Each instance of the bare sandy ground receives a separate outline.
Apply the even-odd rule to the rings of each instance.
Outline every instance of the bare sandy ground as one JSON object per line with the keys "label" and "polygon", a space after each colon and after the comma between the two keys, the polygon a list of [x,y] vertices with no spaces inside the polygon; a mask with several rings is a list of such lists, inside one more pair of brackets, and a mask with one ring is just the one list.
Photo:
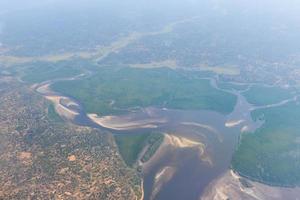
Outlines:
{"label": "bare sandy ground", "polygon": [[169,181],[170,181],[176,172],[176,168],[171,166],[167,166],[163,168],[156,174],[154,182],[154,188],[151,195],[150,199],[155,199],[155,197],[159,192],[164,185]]}
{"label": "bare sandy ground", "polygon": [[140,200],[144,200],[144,192],[143,183],[143,179],[141,179],[140,189],[141,191],[141,195]]}
{"label": "bare sandy ground", "polygon": [[141,128],[157,128],[158,126],[157,124],[167,123],[167,120],[162,118],[148,118],[137,120],[139,119],[133,119],[129,116],[106,116],[100,117],[96,114],[88,114],[87,116],[94,122],[103,127],[115,130],[129,130]]}
{"label": "bare sandy ground", "polygon": [[206,150],[206,146],[204,143],[198,142],[188,139],[184,137],[176,136],[171,134],[167,134],[165,137],[169,142],[170,145],[176,148],[192,148],[197,149],[199,157],[199,159],[206,162],[210,165],[213,165],[213,163],[211,159],[206,153],[205,148]]}
{"label": "bare sandy ground", "polygon": [[152,167],[155,163],[159,162],[168,152],[172,150],[170,147],[170,142],[166,136],[165,134],[164,137],[163,141],[159,147],[156,151],[154,155],[152,155],[152,156],[147,162],[143,163],[140,162],[140,166],[141,164],[143,168],[143,172],[147,173]]}
{"label": "bare sandy ground", "polygon": [[56,112],[62,117],[69,120],[74,120],[76,116],[80,115],[79,114],[79,113],[68,108],[64,106],[60,103],[62,101],[60,100],[65,100],[66,98],[58,96],[45,96],[45,98],[51,101],[54,105]]}
{"label": "bare sandy ground", "polygon": [[[39,94],[43,95],[46,99],[52,102],[57,113],[62,117],[68,120],[74,120],[76,116],[80,115],[79,114],[79,113],[67,107],[71,105],[80,106],[68,98],[53,94],[53,96],[50,88],[50,84],[45,84],[40,86],[38,85],[33,85],[31,88],[36,90]],[[64,106],[62,103],[63,101],[65,104]]]}
{"label": "bare sandy ground", "polygon": [[230,128],[233,127],[240,125],[242,123],[246,121],[244,120],[234,120],[230,121],[227,121],[225,124],[225,126]]}
{"label": "bare sandy ground", "polygon": [[194,141],[186,138],[169,134],[164,135],[169,142],[169,144],[177,148],[197,148],[199,151],[199,153],[201,156],[204,152],[205,146],[203,143],[197,142]]}
{"label": "bare sandy ground", "polygon": [[[211,183],[207,188],[203,195],[198,199],[205,200],[223,200],[232,199],[255,200],[293,200],[300,199],[300,187],[294,188],[275,187],[252,181],[246,179],[241,177],[237,174],[232,171],[233,170],[228,170],[225,174]],[[248,184],[242,184],[241,180],[245,180]]]}
{"label": "bare sandy ground", "polygon": [[38,85],[40,84],[35,84],[30,88],[36,89],[37,92],[43,95],[45,95],[49,93],[51,93],[51,91],[49,87],[50,87],[50,84],[45,84],[41,86]]}
{"label": "bare sandy ground", "polygon": [[154,163],[159,162],[159,160],[163,158],[169,152],[175,151],[176,149],[185,148],[194,148],[198,150],[199,155],[199,159],[200,159],[207,162],[207,163],[211,165],[213,164],[211,159],[210,159],[208,155],[206,155],[205,148],[206,148],[205,144],[188,139],[187,138],[171,134],[164,134],[164,139],[162,143],[153,156],[147,162],[143,164],[143,171],[148,171]]}
{"label": "bare sandy ground", "polygon": [[183,122],[180,124],[187,126],[192,126],[200,128],[205,129],[216,135],[219,141],[219,142],[223,142],[224,138],[223,140],[223,137],[218,130],[217,130],[213,127],[209,125],[205,124],[203,124],[195,122]]}
{"label": "bare sandy ground", "polygon": [[[205,148],[206,148],[204,144],[203,143],[194,141],[187,138],[171,134],[165,134],[164,140],[163,142],[157,150],[155,154],[150,158],[150,160],[143,164],[143,170],[144,172],[148,172],[152,167],[154,165],[162,159],[169,155],[172,155],[172,153],[176,153],[176,150],[184,148],[193,148],[197,150],[199,155],[199,159],[200,159],[206,162],[210,165],[212,165],[212,162],[208,155],[206,155]],[[155,196],[158,194],[162,187],[170,181],[176,173],[177,169],[176,164],[168,163],[170,164],[166,166],[159,170],[156,174],[154,179],[154,183],[152,193],[150,199],[155,199]]]}
{"label": "bare sandy ground", "polygon": [[130,64],[130,67],[134,68],[149,69],[165,67],[173,69],[177,69],[178,67],[177,62],[176,64],[176,60],[164,60],[166,61],[154,62],[146,63],[140,64],[142,63],[134,64]]}

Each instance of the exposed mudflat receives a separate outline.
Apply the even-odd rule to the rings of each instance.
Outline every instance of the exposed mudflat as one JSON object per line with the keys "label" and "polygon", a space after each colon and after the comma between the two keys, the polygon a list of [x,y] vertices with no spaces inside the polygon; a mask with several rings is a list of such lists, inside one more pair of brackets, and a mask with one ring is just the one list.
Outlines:
{"label": "exposed mudflat", "polygon": [[163,118],[157,118],[149,116],[145,116],[144,118],[140,119],[136,116],[131,114],[132,115],[120,116],[106,116],[100,117],[96,114],[88,114],[87,116],[94,122],[99,125],[106,128],[114,130],[125,130],[140,129],[153,128],[151,129],[158,128],[158,124],[162,124],[167,122],[167,120]]}
{"label": "exposed mudflat", "polygon": [[[225,199],[229,198],[236,199],[283,199],[294,199],[300,192],[300,188],[281,188],[268,186],[260,183],[256,183],[243,178],[243,182],[240,177],[229,170],[231,159],[233,153],[240,133],[246,131],[253,131],[262,125],[264,121],[253,121],[250,112],[261,107],[255,107],[247,102],[245,98],[237,91],[222,90],[235,94],[238,98],[234,111],[228,115],[223,115],[215,112],[202,110],[198,111],[191,111],[173,110],[150,107],[119,116],[99,116],[95,114],[86,114],[83,107],[76,100],[50,90],[51,81],[33,86],[36,92],[42,95],[53,103],[58,114],[68,121],[79,125],[96,127],[108,129],[119,134],[126,134],[132,132],[142,132],[148,129],[155,130],[165,133],[164,141],[152,158],[147,162],[143,164],[143,170],[144,178],[143,182],[144,192],[144,199],[179,199]],[[293,98],[273,105],[268,105],[264,107],[278,106],[294,100]],[[210,78],[212,86],[217,89],[221,89],[217,87],[216,80]],[[271,194],[264,194],[267,190]]]}
{"label": "exposed mudflat", "polygon": [[203,195],[200,199],[205,200],[222,200],[233,199],[256,200],[294,200],[299,199],[300,189],[299,187],[295,188],[289,188],[269,186],[264,184],[248,180],[240,176],[231,170],[229,170],[221,176],[215,180],[208,186]]}
{"label": "exposed mudflat", "polygon": [[34,88],[38,93],[42,95],[47,99],[53,103],[56,111],[59,115],[65,119],[72,121],[80,114],[76,108],[79,107],[79,104],[78,104],[70,99],[70,98],[63,96],[61,96],[50,90],[50,83],[43,83],[45,84],[37,85],[33,86],[33,90]]}

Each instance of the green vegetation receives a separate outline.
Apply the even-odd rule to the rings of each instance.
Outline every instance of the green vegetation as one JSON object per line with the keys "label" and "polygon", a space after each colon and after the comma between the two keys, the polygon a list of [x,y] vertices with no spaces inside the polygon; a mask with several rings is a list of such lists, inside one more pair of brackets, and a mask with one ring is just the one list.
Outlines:
{"label": "green vegetation", "polygon": [[254,85],[248,91],[244,92],[244,95],[247,99],[249,103],[259,106],[264,105],[277,103],[284,100],[292,97],[292,89],[285,89],[278,87],[268,87],[264,86]]}
{"label": "green vegetation", "polygon": [[141,160],[143,163],[148,161],[154,154],[158,148],[159,148],[163,141],[164,137],[164,135],[160,133],[154,134],[155,133],[151,134],[149,138],[148,139],[147,144],[148,146],[147,151],[146,151],[141,159]]}
{"label": "green vegetation", "polygon": [[217,90],[212,88],[208,80],[192,78],[181,72],[181,73],[167,68],[153,69],[116,68],[110,68],[106,67],[99,70],[90,78],[82,80],[66,81],[57,83],[53,85],[53,89],[64,94],[72,96],[82,102],[88,113],[96,113],[100,115],[118,114],[133,108],[140,107],[154,106],[171,108],[176,109],[189,109],[193,110],[204,109],[217,111],[221,113],[230,113],[233,109],[236,102],[236,97],[228,93]]}
{"label": "green vegetation", "polygon": [[53,104],[50,104],[48,107],[47,112],[49,119],[55,122],[61,122],[62,120],[58,114],[56,112]]}
{"label": "green vegetation", "polygon": [[246,133],[242,135],[240,143],[233,157],[232,164],[233,169],[237,171],[241,174],[256,180],[275,185],[291,186],[300,185],[300,131],[300,105],[293,103],[284,106],[258,110],[252,113],[252,117],[256,120],[263,118],[265,121],[264,125],[253,133]]}
{"label": "green vegetation", "polygon": [[129,134],[119,135],[115,135],[115,140],[118,147],[119,151],[125,162],[128,166],[132,166],[136,161],[140,152],[141,152],[147,142],[147,141],[149,137],[149,133],[145,133],[147,134]]}
{"label": "green vegetation", "polygon": [[37,62],[31,63],[27,65],[21,66],[23,68],[22,71],[22,80],[23,80],[29,83],[39,83],[45,81],[62,78],[66,78],[73,77],[83,72],[79,69],[84,63],[83,61],[77,60],[76,59],[72,61],[50,62]]}
{"label": "green vegetation", "polygon": [[147,148],[146,152],[142,155],[141,161],[143,162],[147,162],[154,154],[161,144],[164,138],[163,134],[159,133],[140,133],[138,134],[131,134],[115,135],[115,140],[118,147],[119,151],[125,162],[128,166],[132,166],[137,160],[139,156],[139,155],[146,146]]}

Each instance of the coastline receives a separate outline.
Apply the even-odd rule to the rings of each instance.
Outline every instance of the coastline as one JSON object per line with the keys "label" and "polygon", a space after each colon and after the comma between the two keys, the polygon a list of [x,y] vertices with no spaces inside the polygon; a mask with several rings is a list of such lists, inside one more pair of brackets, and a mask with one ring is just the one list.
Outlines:
{"label": "coastline", "polygon": [[36,84],[31,87],[32,89],[41,95],[46,99],[53,103],[55,110],[62,118],[72,121],[79,115],[79,112],[74,110],[68,107],[71,106],[79,107],[79,105],[71,100],[71,99],[67,97],[61,96],[57,94],[50,89],[50,85],[52,84],[45,82],[47,83]]}
{"label": "coastline", "polygon": [[266,185],[266,184],[254,181],[240,175],[232,170],[229,170],[221,176],[212,182],[206,189],[202,197],[199,197],[199,200],[208,200],[213,199],[217,200],[234,199],[240,199],[251,200],[255,199],[260,200],[277,200],[286,199],[288,200],[297,199],[300,193],[300,187],[296,187],[292,188],[277,186]]}
{"label": "coastline", "polygon": [[103,127],[114,130],[123,130],[144,129],[151,129],[158,128],[158,124],[162,124],[167,122],[167,120],[162,118],[147,118],[139,120],[132,119],[127,117],[128,116],[123,117],[115,116],[106,116],[100,117],[96,114],[87,114],[88,118],[95,123]]}
{"label": "coastline", "polygon": [[[151,185],[151,190],[147,192],[148,194],[148,199],[155,199],[156,196],[161,190],[165,185],[169,183],[179,170],[178,167],[174,161],[169,162],[164,165],[159,165],[159,162],[163,159],[167,158],[173,155],[175,155],[183,149],[194,149],[197,156],[198,154],[198,159],[202,161],[209,166],[213,166],[213,162],[209,156],[206,152],[206,145],[200,142],[196,142],[187,138],[169,133],[165,133],[163,141],[155,153],[148,161],[144,163],[140,163],[143,172],[145,177],[149,176],[153,177],[153,181]],[[154,167],[158,170],[152,171]]]}
{"label": "coastline", "polygon": [[[202,199],[225,199],[229,198],[258,199],[277,199],[278,196],[281,197],[288,195],[287,192],[294,194],[300,193],[300,188],[295,188],[272,185],[268,185],[268,183],[262,183],[257,180],[252,180],[251,178],[238,174],[232,170],[228,170],[224,175],[217,179],[212,181],[206,188]],[[100,117],[95,114],[87,114],[86,116],[95,123],[105,128],[113,130],[153,129],[158,128],[160,124],[166,123],[167,119],[148,116],[140,119],[139,117],[133,115],[117,116],[106,116]],[[164,140],[154,154],[147,162],[142,164],[143,171],[149,171],[152,165],[161,160],[170,151],[183,148],[196,148],[199,153],[200,160],[205,161],[210,165],[213,165],[212,161],[208,155],[205,155],[205,144],[184,138],[185,137],[169,134],[165,134]],[[72,108],[80,106],[72,99],[56,93],[50,89],[51,82],[34,85],[32,87],[37,92],[53,103],[56,111],[59,115],[68,120],[73,121],[80,113]],[[176,168],[166,166],[157,172],[152,192],[154,196],[159,192],[163,185],[168,183],[176,172]],[[230,128],[242,126],[241,132],[251,128],[245,125],[246,121],[242,119],[238,120],[232,120],[236,118],[229,118],[224,127]],[[205,129],[217,135],[219,134],[214,128],[206,125],[192,122],[182,122],[181,124],[185,126],[194,126]],[[244,179],[252,185],[252,188],[244,187],[239,179]],[[276,193],[276,195],[271,197],[260,194],[267,189],[271,193]],[[144,187],[141,186],[142,194],[142,200],[144,197]],[[170,170],[164,170],[170,168],[173,173],[169,173]],[[142,179],[142,186],[144,183],[144,179]],[[214,191],[211,187],[217,188]]]}

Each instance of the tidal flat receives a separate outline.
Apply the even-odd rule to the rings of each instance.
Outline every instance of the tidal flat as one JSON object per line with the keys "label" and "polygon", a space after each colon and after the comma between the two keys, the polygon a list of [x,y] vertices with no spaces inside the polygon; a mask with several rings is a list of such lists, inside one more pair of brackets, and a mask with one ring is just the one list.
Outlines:
{"label": "tidal flat", "polygon": [[[56,103],[58,113],[61,106],[71,113],[76,112],[76,117],[64,116],[75,123],[96,128],[106,129],[114,133],[121,154],[128,165],[137,167],[142,169],[144,192],[144,199],[164,199],[168,198],[177,199],[197,199],[202,196],[206,188],[211,182],[219,177],[229,169],[232,168],[242,175],[251,179],[254,175],[243,174],[242,168],[237,168],[236,159],[248,138],[265,126],[267,118],[255,117],[255,113],[262,109],[275,108],[297,100],[297,97],[285,100],[278,104],[254,105],[248,103],[247,98],[242,95],[244,91],[249,91],[249,86],[243,85],[242,90],[236,88],[231,84],[227,87],[219,87],[217,80],[212,77],[204,78],[200,75],[179,74],[174,70],[164,68],[152,69],[115,68],[110,69],[104,68],[102,72],[98,71],[92,74],[88,79],[82,78],[72,78],[51,82],[51,88],[47,85],[40,85],[36,91],[47,97],[47,93],[60,98]],[[160,132],[164,134],[164,140],[153,157],[145,162],[141,162],[141,152],[146,152],[144,133]],[[127,135],[138,139],[131,140],[124,139]],[[181,184],[182,181],[187,182],[186,187]],[[250,162],[244,155],[245,163]],[[112,87],[115,83],[119,88]],[[133,151],[127,151],[131,146]],[[136,82],[143,82],[137,86]],[[108,76],[111,72],[113,77]]]}

